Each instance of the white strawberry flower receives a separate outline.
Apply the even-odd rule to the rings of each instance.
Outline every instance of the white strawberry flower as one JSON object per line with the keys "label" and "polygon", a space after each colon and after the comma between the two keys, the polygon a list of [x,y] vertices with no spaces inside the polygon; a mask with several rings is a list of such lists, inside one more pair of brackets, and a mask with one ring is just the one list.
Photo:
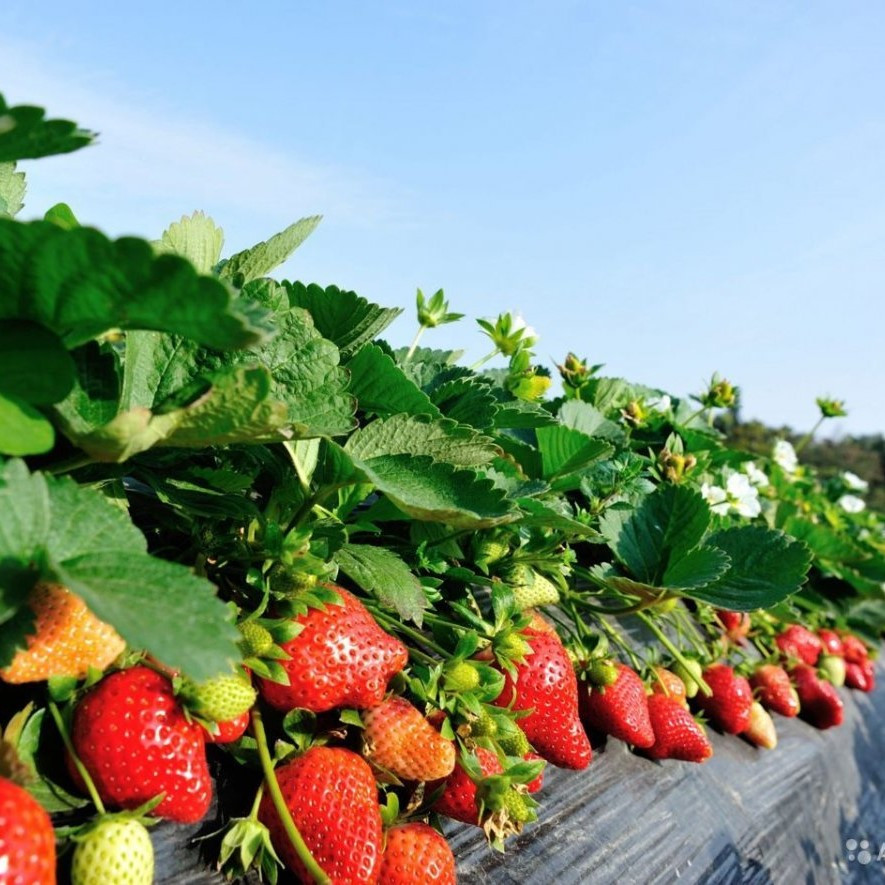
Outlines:
{"label": "white strawberry flower", "polygon": [[861,512],[866,508],[866,503],[860,498],[854,495],[845,494],[840,497],[837,502],[844,511],[850,514],[856,514]]}
{"label": "white strawberry flower", "polygon": [[523,345],[530,348],[534,346],[540,338],[535,329],[527,324],[520,312],[516,312],[512,317],[511,330],[511,334],[521,331],[522,333],[520,340]]}
{"label": "white strawberry flower", "polygon": [[798,459],[795,450],[790,442],[786,440],[779,440],[774,444],[772,459],[786,472],[791,474],[796,472],[798,465]]}
{"label": "white strawberry flower", "polygon": [[842,480],[847,487],[853,491],[866,492],[869,488],[869,483],[854,473],[849,471],[845,471],[841,475]]}
{"label": "white strawberry flower", "polygon": [[705,501],[709,504],[712,511],[720,515],[726,515],[729,509],[728,495],[725,489],[719,486],[703,483],[701,487],[701,494]]}
{"label": "white strawberry flower", "polygon": [[741,473],[729,471],[726,483],[726,490],[729,504],[738,514],[747,518],[756,518],[761,512],[758,489],[752,485],[749,478]]}
{"label": "white strawberry flower", "polygon": [[646,407],[654,411],[661,413],[666,413],[671,409],[672,403],[671,396],[664,394],[659,397],[654,397],[646,402]]}
{"label": "white strawberry flower", "polygon": [[743,468],[748,477],[751,484],[758,488],[763,488],[769,486],[769,480],[764,471],[757,467],[755,463],[751,461],[744,463]]}

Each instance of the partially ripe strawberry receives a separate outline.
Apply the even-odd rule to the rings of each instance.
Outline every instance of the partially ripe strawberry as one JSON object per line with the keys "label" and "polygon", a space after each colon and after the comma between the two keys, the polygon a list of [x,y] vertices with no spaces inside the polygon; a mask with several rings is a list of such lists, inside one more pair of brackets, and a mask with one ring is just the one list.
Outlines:
{"label": "partially ripe strawberry", "polygon": [[10,885],[56,885],[56,860],[55,835],[49,816],[39,803],[24,789],[6,778],[0,777],[0,882]]}
{"label": "partially ripe strawberry", "polygon": [[386,846],[382,857],[378,881],[380,885],[415,885],[420,882],[429,885],[456,885],[456,865],[453,853],[445,837],[426,823],[414,822],[392,827],[386,834]]}
{"label": "partially ripe strawberry", "polygon": [[847,662],[854,663],[861,663],[867,660],[869,652],[866,645],[857,637],[852,634],[844,634],[842,637],[844,658]]}
{"label": "partially ripe strawberry", "polygon": [[846,663],[843,657],[836,655],[823,654],[818,662],[818,668],[821,674],[825,679],[836,687],[840,687],[845,684],[846,674]]}
{"label": "partially ripe strawberry", "polygon": [[211,731],[204,726],[204,736],[207,743],[220,744],[230,743],[240,739],[247,731],[251,720],[250,711],[246,710],[238,716],[226,721],[213,723],[215,730]]}
{"label": "partially ripe strawberry", "polygon": [[743,735],[755,745],[767,749],[774,749],[777,744],[777,737],[775,725],[770,715],[758,701],[754,701],[751,707],[749,723]]}
{"label": "partially ripe strawberry", "polygon": [[[152,812],[157,816],[184,823],[195,823],[204,817],[210,805],[212,790],[206,756],[204,731],[200,725],[187,719],[174,694],[171,681],[148,667],[138,666],[108,675],[85,695],[74,710],[71,738],[74,748],[93,780],[100,796],[106,804],[127,809],[135,809],[163,792],[166,796]],[[76,770],[69,764],[73,779],[82,786]]]}
{"label": "partially ripe strawberry", "polygon": [[[440,814],[467,824],[480,825],[480,811],[477,799],[477,785],[458,761],[452,773],[444,781],[444,789],[432,808]],[[474,751],[480,767],[483,777],[501,774],[503,769],[496,754],[478,745]],[[431,792],[441,784],[428,785],[428,792]]]}
{"label": "partially ripe strawberry", "polygon": [[845,666],[846,670],[845,681],[845,685],[849,688],[859,690],[866,692],[871,692],[875,686],[875,675],[872,661],[867,659],[861,663],[851,662],[846,662]]}
{"label": "partially ripe strawberry", "polygon": [[[314,858],[335,885],[376,882],[381,859],[382,822],[374,776],[368,764],[359,756],[346,749],[314,746],[305,753],[277,767],[276,774],[285,802],[303,839]],[[274,847],[289,869],[303,882],[312,882],[312,878],[295,851],[269,794],[265,793],[259,807],[258,819],[269,829]]]}
{"label": "partially ripe strawberry", "polygon": [[71,885],[108,885],[112,883],[123,885],[152,885],[154,870],[154,853],[150,836],[143,823],[134,818],[107,818],[98,822],[96,826],[78,839],[73,855],[71,869]]}
{"label": "partially ripe strawberry", "polygon": [[816,670],[811,666],[799,664],[790,673],[796,685],[801,705],[800,716],[818,729],[825,729],[840,725],[843,720],[843,704],[834,686],[818,677]]}
{"label": "partially ripe strawberry", "polygon": [[654,734],[649,716],[648,701],[644,684],[638,675],[623,663],[617,663],[618,676],[616,681],[609,685],[598,686],[588,683],[582,686],[581,703],[581,717],[588,729],[604,733],[641,748],[650,747],[654,741]]}
{"label": "partially ripe strawberry", "polygon": [[456,758],[456,750],[454,742],[442,736],[411,703],[401,697],[393,696],[363,712],[363,751],[366,758],[372,763],[404,780],[417,781],[427,781],[445,778],[453,771]]}
{"label": "partially ripe strawberry", "polygon": [[798,695],[787,673],[782,667],[772,664],[766,664],[758,667],[750,678],[750,683],[761,704],[768,709],[787,717],[795,717],[799,712],[800,704]]}
{"label": "partially ripe strawberry", "polygon": [[654,694],[648,698],[648,710],[654,737],[652,745],[644,749],[643,753],[653,759],[675,759],[698,763],[706,761],[713,755],[713,749],[708,739],[704,728],[692,717],[691,713],[673,699],[664,695]]}
{"label": "partially ripe strawberry", "polygon": [[678,701],[688,710],[688,704],[686,694],[686,687],[683,681],[673,672],[663,667],[655,667],[653,675],[650,681],[651,693],[663,694],[668,695]]}
{"label": "partially ripe strawberry", "polygon": [[704,670],[703,677],[713,693],[708,696],[701,692],[695,697],[695,702],[709,717],[712,723],[726,733],[737,734],[744,732],[749,723],[750,711],[753,700],[752,690],[748,681],[735,673],[732,668],[724,664],[714,664]]}
{"label": "partially ripe strawberry", "polygon": [[408,651],[401,642],[381,629],[361,602],[342,587],[332,587],[341,599],[341,604],[327,604],[324,609],[313,608],[295,619],[303,628],[299,634],[280,646],[290,657],[278,662],[286,672],[290,685],[284,685],[259,677],[260,693],[271,706],[281,711],[288,711],[297,707],[320,713],[339,707],[368,708],[382,701],[390,678],[404,668],[408,660]]}
{"label": "partially ripe strawberry", "polygon": [[819,629],[818,634],[823,646],[823,653],[843,657],[844,655],[844,648],[843,641],[835,631],[827,629]]}
{"label": "partially ripe strawberry", "polygon": [[556,634],[537,632],[528,627],[522,635],[531,647],[523,662],[515,665],[515,677],[504,671],[504,688],[494,704],[501,707],[511,707],[518,711],[530,711],[526,717],[519,720],[519,725],[538,754],[556,766],[578,770],[585,768],[591,760],[591,747],[579,719],[577,678],[567,652]]}
{"label": "partially ripe strawberry", "polygon": [[9,666],[0,671],[0,680],[16,684],[47,680],[54,676],[71,676],[83,679],[91,667],[104,671],[125,648],[125,643],[113,627],[99,620],[80,598],[61,585],[40,582],[31,591],[26,602],[35,614],[34,635],[27,638],[27,648],[18,651]]}
{"label": "partially ripe strawberry", "polygon": [[787,659],[795,659],[811,666],[815,666],[824,646],[819,637],[803,626],[798,624],[791,624],[774,639],[778,647]]}
{"label": "partially ripe strawberry", "polygon": [[751,620],[748,613],[720,609],[716,611],[716,616],[723,628],[723,631],[730,641],[741,645],[748,634],[751,626]]}
{"label": "partially ripe strawberry", "polygon": [[672,667],[672,671],[681,679],[685,686],[686,692],[686,697],[690,699],[697,695],[699,688],[699,680],[702,679],[703,668],[700,662],[690,658],[685,660],[685,665],[679,662],[675,662]]}

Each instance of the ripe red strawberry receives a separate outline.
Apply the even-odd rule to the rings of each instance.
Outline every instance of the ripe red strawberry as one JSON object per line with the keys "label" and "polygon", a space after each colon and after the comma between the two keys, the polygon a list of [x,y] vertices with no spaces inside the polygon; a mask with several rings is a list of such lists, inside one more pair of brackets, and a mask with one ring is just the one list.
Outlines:
{"label": "ripe red strawberry", "polygon": [[688,708],[688,704],[686,696],[686,688],[685,684],[680,677],[668,669],[661,667],[655,667],[653,676],[650,681],[651,693],[666,694],[680,702],[684,707]]}
{"label": "ripe red strawberry", "polygon": [[861,663],[851,662],[846,662],[845,667],[845,685],[850,688],[867,692],[871,692],[875,686],[875,675],[872,661],[867,659]]}
{"label": "ripe red strawberry", "polygon": [[843,642],[839,635],[833,631],[828,629],[820,629],[817,634],[821,641],[823,646],[823,651],[825,654],[838,656],[840,657],[844,656],[844,647]]}
{"label": "ripe red strawberry", "polygon": [[751,707],[749,724],[743,735],[755,745],[767,749],[774,749],[777,744],[777,737],[775,725],[770,715],[758,701],[754,701]]}
{"label": "ripe red strawberry", "polygon": [[704,762],[713,755],[713,749],[707,737],[705,730],[679,702],[662,694],[653,694],[648,699],[648,712],[655,740],[651,746],[644,749],[643,753],[653,759],[677,759],[696,763]]}
{"label": "ripe red strawberry", "polygon": [[857,637],[851,634],[846,634],[842,636],[844,658],[847,662],[854,663],[862,663],[868,659],[868,650],[865,644]]}
{"label": "ripe red strawberry", "polygon": [[401,697],[393,696],[363,713],[363,753],[369,761],[405,780],[418,781],[438,780],[447,777],[454,769],[456,758],[456,749],[453,741],[442,736],[411,703]]}
{"label": "ripe red strawberry", "polygon": [[823,645],[819,637],[803,626],[798,624],[792,624],[776,637],[775,641],[781,651],[786,658],[793,658],[811,666],[815,665],[823,649]]}
{"label": "ripe red strawberry", "polygon": [[638,674],[622,663],[617,663],[618,677],[614,683],[606,686],[586,685],[581,694],[581,716],[588,729],[602,732],[641,748],[649,748],[654,742],[654,734],[649,716],[648,701],[644,685]]}
{"label": "ripe red strawberry", "polygon": [[381,629],[361,602],[347,591],[339,587],[333,587],[343,603],[326,605],[325,610],[313,609],[295,619],[303,628],[298,635],[280,646],[290,657],[279,662],[287,673],[291,684],[283,685],[259,677],[260,693],[273,708],[285,711],[298,707],[322,713],[337,707],[367,708],[381,702],[391,677],[403,669],[408,659],[408,651],[401,642]]}
{"label": "ripe red strawberry", "polygon": [[835,687],[827,681],[820,679],[814,667],[801,664],[791,670],[791,675],[796,685],[801,705],[800,716],[818,729],[825,729],[840,725],[843,719],[843,704]]}
{"label": "ripe red strawberry", "polygon": [[112,626],[99,620],[80,598],[61,585],[49,583],[37,583],[28,595],[28,604],[35,615],[35,634],[27,638],[27,648],[18,651],[8,667],[0,671],[0,679],[9,683],[23,683],[46,680],[53,676],[85,677],[91,666],[102,671],[125,649],[125,643]]}
{"label": "ripe red strawberry", "polygon": [[[433,809],[443,815],[467,824],[480,825],[480,811],[477,800],[477,785],[467,773],[459,761],[452,772],[444,782],[444,790],[434,804]],[[484,777],[501,774],[503,769],[496,754],[478,745],[474,751]],[[428,790],[431,792],[438,787],[439,783],[429,785]]]}
{"label": "ripe red strawberry", "polygon": [[[346,749],[315,746],[302,755],[278,767],[276,773],[286,805],[308,849],[334,885],[349,883],[371,883],[376,881],[381,858],[382,823],[374,776],[368,764],[358,755]],[[294,849],[270,797],[266,792],[259,807],[259,819],[269,830],[274,847],[287,866],[302,882],[314,881]]]}
{"label": "ripe red strawberry", "polygon": [[445,837],[425,823],[414,822],[393,827],[386,833],[386,845],[380,866],[379,885],[414,885],[421,882],[430,885],[456,885],[456,865],[453,853]]}
{"label": "ripe red strawberry", "polygon": [[[527,791],[530,795],[541,790],[543,786],[544,774],[543,769],[537,776],[536,778],[526,784]],[[543,758],[533,752],[529,752],[523,757],[527,761],[537,761]]]}
{"label": "ripe red strawberry", "polygon": [[750,678],[750,684],[763,706],[786,717],[794,717],[799,713],[800,705],[798,695],[787,673],[782,667],[772,664],[765,664],[757,668]]}
{"label": "ripe red strawberry", "polygon": [[744,732],[749,723],[753,695],[749,682],[743,677],[736,674],[732,668],[724,664],[714,664],[704,670],[703,677],[713,693],[708,696],[700,691],[694,700],[702,710],[707,714],[714,725],[726,733],[737,734]]}
{"label": "ripe red strawberry", "polygon": [[748,634],[751,626],[751,622],[749,614],[745,612],[738,612],[721,609],[716,610],[716,616],[723,628],[725,634],[732,642],[743,645],[743,641]]}
{"label": "ripe red strawberry", "polygon": [[536,751],[546,760],[559,767],[581,770],[591,761],[591,747],[579,718],[577,680],[572,663],[557,635],[527,628],[522,634],[532,650],[521,663],[516,665],[515,678],[505,672],[504,688],[494,704],[501,707],[511,706],[516,711],[531,711],[528,716],[519,720],[519,725]]}
{"label": "ripe red strawberry", "polygon": [[248,729],[250,722],[250,711],[247,710],[232,719],[215,723],[216,733],[212,732],[204,726],[204,738],[208,743],[221,744],[230,743],[240,739]]}
{"label": "ripe red strawberry", "polygon": [[0,882],[11,885],[56,885],[56,861],[55,836],[49,816],[39,803],[24,789],[6,778],[0,777]]}
{"label": "ripe red strawberry", "polygon": [[[200,725],[187,719],[174,694],[171,683],[166,677],[147,667],[138,666],[108,675],[81,700],[73,714],[72,739],[75,750],[91,776],[101,797],[107,804],[132,810],[163,792],[165,796],[153,813],[157,816],[184,823],[198,822],[207,813],[213,793],[206,758],[204,731]],[[79,777],[70,765],[72,775],[78,783]]]}

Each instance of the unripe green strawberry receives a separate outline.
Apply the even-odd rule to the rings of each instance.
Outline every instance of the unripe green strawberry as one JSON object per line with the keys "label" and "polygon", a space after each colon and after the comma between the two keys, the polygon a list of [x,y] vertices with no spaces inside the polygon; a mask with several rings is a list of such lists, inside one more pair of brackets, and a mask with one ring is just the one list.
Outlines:
{"label": "unripe green strawberry", "polygon": [[530,569],[526,569],[527,574],[522,574],[518,583],[513,583],[512,588],[516,605],[520,611],[541,606],[557,604],[560,600],[559,591],[555,584],[543,575]]}
{"label": "unripe green strawberry", "polygon": [[531,746],[525,733],[517,726],[511,731],[503,732],[499,733],[497,740],[500,748],[506,755],[523,757],[531,751]]}
{"label": "unripe green strawberry", "polygon": [[444,675],[444,689],[453,692],[469,692],[478,687],[480,683],[479,671],[474,665],[466,661],[459,661],[445,668]]}
{"label": "unripe green strawberry", "polygon": [[498,731],[498,726],[496,721],[486,709],[482,709],[479,715],[475,720],[471,721],[471,734],[475,736],[485,736],[494,737]]}
{"label": "unripe green strawberry", "polygon": [[817,664],[825,679],[837,687],[841,687],[845,684],[846,674],[846,666],[844,658],[836,655],[823,655]]}
{"label": "unripe green strawberry", "polygon": [[239,717],[254,705],[257,694],[251,684],[240,676],[233,674],[225,674],[201,683],[196,683],[186,680],[180,691],[179,696],[184,705],[197,716],[215,722],[225,722]]}
{"label": "unripe green strawberry", "polygon": [[536,820],[537,816],[532,803],[526,794],[520,792],[514,789],[510,789],[502,796],[502,807],[505,812],[508,819],[519,823],[525,823]]}
{"label": "unripe green strawberry", "polygon": [[71,885],[152,885],[154,869],[154,854],[150,837],[144,825],[137,818],[117,818],[103,819],[79,840],[73,855],[71,870]]}
{"label": "unripe green strawberry", "polygon": [[489,565],[499,561],[506,556],[509,551],[509,544],[502,540],[495,538],[485,538],[477,545],[474,560],[479,567],[485,569]]}
{"label": "unripe green strawberry", "polygon": [[699,690],[699,685],[698,680],[702,679],[703,669],[699,661],[692,659],[686,659],[686,666],[679,662],[674,663],[670,670],[682,680],[685,685],[685,693],[687,698],[692,698],[696,696]]}
{"label": "unripe green strawberry", "polygon": [[262,625],[253,621],[246,621],[237,625],[242,637],[240,645],[244,657],[260,657],[270,650],[274,644],[273,635]]}
{"label": "unripe green strawberry", "polygon": [[617,681],[619,674],[619,669],[615,663],[610,660],[597,658],[591,661],[586,669],[586,673],[590,681],[597,686],[607,686],[612,684]]}

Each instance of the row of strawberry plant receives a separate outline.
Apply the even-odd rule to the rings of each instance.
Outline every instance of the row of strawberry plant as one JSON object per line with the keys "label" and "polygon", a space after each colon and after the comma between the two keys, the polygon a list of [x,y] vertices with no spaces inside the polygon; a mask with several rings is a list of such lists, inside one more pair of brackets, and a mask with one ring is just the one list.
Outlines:
{"label": "row of strawberry plant", "polygon": [[[411,346],[396,349],[379,336],[402,311],[374,304],[351,291],[272,279],[269,275],[311,234],[320,219],[307,217],[253,247],[223,259],[223,231],[200,212],[171,225],[156,242],[103,236],[59,203],[41,221],[18,222],[26,185],[16,162],[86,147],[93,134],[27,106],[9,107],[0,97],[0,686],[4,727],[0,758],[0,855],[29,882],[55,882],[57,850],[75,883],[116,881],[103,863],[126,860],[136,881],[151,882],[154,861],[146,827],[159,819],[195,823],[207,814],[213,794],[207,759],[245,770],[254,788],[244,808],[222,808],[219,864],[232,877],[254,868],[273,882],[282,863],[302,881],[454,881],[455,861],[439,828],[440,815],[482,827],[496,848],[535,819],[545,763],[581,771],[590,764],[595,735],[624,740],[649,758],[704,762],[713,753],[703,721],[769,749],[777,743],[772,711],[825,728],[841,722],[840,686],[872,690],[874,654],[885,628],[885,522],[863,505],[863,482],[851,474],[822,481],[783,440],[766,459],[728,448],[713,419],[738,393],[716,375],[702,393],[684,398],[608,376],[570,353],[559,367],[563,394],[550,397],[550,375],[534,361],[535,332],[510,313],[478,322],[492,352],[469,368],[458,353],[418,346],[424,333],[457,320],[442,291],[417,298],[418,331]],[[840,402],[820,400],[822,419],[843,413]]]}

